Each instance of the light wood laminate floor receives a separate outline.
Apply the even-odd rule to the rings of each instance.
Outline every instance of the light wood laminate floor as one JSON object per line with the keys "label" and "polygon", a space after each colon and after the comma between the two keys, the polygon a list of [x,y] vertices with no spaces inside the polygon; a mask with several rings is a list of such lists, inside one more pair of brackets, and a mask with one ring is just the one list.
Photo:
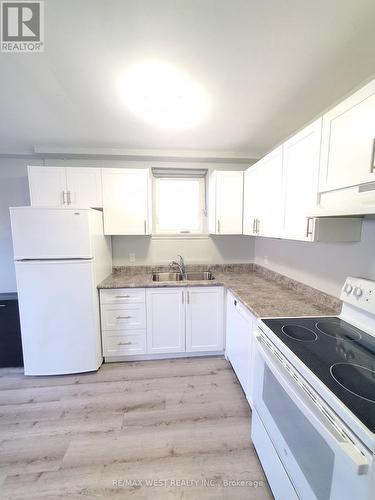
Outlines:
{"label": "light wood laminate floor", "polygon": [[[264,500],[272,497],[250,439],[250,411],[233,371],[225,358],[213,357],[106,364],[96,373],[54,377],[24,377],[21,369],[0,369],[0,498],[5,499],[112,498],[147,499],[245,499]],[[246,481],[233,484],[227,481]]]}

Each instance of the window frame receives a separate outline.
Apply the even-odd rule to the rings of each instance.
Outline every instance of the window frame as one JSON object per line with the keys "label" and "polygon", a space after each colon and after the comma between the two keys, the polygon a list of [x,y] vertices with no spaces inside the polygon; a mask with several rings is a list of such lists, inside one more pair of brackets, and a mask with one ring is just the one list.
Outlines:
{"label": "window frame", "polygon": [[[206,204],[207,196],[206,179],[203,177],[194,177],[190,176],[186,177],[174,177],[172,174],[171,177],[161,177],[163,178],[153,177],[152,182],[152,233],[153,237],[162,239],[165,238],[193,239],[202,238],[208,238],[208,233],[207,210]],[[196,232],[187,232],[183,229],[177,232],[169,231],[160,231],[158,224],[158,186],[159,182],[164,180],[183,181],[188,182],[194,181],[199,183],[200,191],[200,197],[199,195],[201,217],[200,218],[200,230]]]}

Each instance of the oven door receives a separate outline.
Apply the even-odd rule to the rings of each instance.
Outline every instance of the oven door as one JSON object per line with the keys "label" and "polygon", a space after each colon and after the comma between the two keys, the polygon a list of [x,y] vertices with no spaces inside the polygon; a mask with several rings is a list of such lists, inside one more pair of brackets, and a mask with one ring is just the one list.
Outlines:
{"label": "oven door", "polygon": [[304,500],[347,500],[367,498],[369,483],[369,468],[371,460],[371,454],[355,446],[324,413],[317,400],[314,396],[314,392],[284,357],[263,333],[259,329],[256,334],[255,365],[256,382],[254,386],[254,406],[267,432],[275,450],[285,469],[299,497]]}

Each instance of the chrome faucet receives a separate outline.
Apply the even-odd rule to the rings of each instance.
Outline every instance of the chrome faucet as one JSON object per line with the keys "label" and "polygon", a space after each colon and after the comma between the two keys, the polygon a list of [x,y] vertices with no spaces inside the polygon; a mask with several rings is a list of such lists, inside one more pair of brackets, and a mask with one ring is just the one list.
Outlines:
{"label": "chrome faucet", "polygon": [[177,267],[179,270],[180,274],[184,275],[185,273],[186,275],[186,268],[183,257],[180,255],[178,255],[179,259],[179,262],[173,261],[170,263],[169,267],[172,268]]}

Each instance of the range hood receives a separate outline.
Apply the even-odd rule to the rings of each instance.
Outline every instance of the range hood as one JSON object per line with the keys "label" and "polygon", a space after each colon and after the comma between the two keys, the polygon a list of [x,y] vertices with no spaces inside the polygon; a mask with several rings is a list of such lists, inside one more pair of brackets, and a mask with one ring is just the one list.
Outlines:
{"label": "range hood", "polygon": [[319,193],[318,205],[311,211],[310,216],[314,218],[331,217],[352,217],[375,216],[375,182],[368,183],[337,190]]}

